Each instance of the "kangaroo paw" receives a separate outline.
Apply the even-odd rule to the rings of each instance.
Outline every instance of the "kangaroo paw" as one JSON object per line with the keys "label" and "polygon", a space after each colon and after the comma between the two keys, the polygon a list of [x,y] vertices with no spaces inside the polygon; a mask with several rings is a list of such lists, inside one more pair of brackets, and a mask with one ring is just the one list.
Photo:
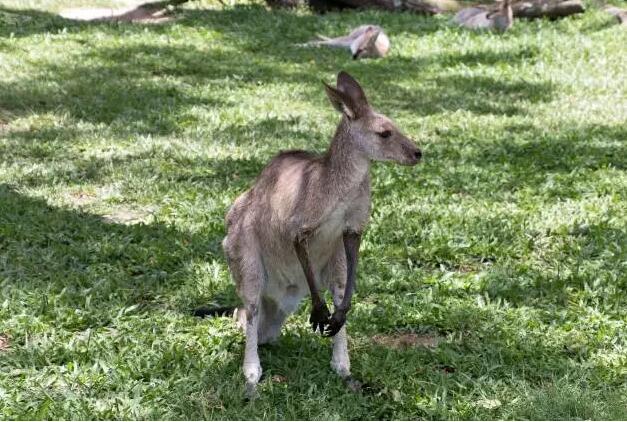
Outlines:
{"label": "kangaroo paw", "polygon": [[362,390],[362,383],[351,375],[349,375],[343,379],[344,383],[345,383],[349,390],[355,393],[363,391]]}

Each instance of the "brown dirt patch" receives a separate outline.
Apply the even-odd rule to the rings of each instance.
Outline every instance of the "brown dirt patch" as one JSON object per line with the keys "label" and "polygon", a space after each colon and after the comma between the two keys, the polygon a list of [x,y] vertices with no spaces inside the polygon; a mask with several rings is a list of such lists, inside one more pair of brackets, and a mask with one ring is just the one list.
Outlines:
{"label": "brown dirt patch", "polygon": [[434,348],[441,342],[441,338],[433,335],[425,334],[421,335],[413,333],[402,333],[404,334],[385,335],[381,334],[373,336],[373,341],[377,344],[395,349],[404,349],[417,347]]}
{"label": "brown dirt patch", "polygon": [[115,185],[106,185],[93,188],[88,187],[86,188],[76,188],[65,192],[64,195],[65,202],[75,207],[81,207],[103,201],[120,195],[118,189]]}
{"label": "brown dirt patch", "polygon": [[142,223],[147,223],[152,220],[154,213],[154,209],[129,209],[121,207],[110,213],[102,216],[103,220],[108,223],[130,225]]}
{"label": "brown dirt patch", "polygon": [[97,201],[97,197],[94,193],[82,191],[74,191],[68,194],[68,198],[74,205],[81,206]]}
{"label": "brown dirt patch", "polygon": [[13,114],[8,111],[0,107],[0,134],[4,133],[8,131],[9,122],[13,119]]}
{"label": "brown dirt patch", "polygon": [[273,375],[271,379],[273,383],[286,383],[288,378],[282,375]]}
{"label": "brown dirt patch", "polygon": [[3,333],[0,333],[0,352],[3,351],[5,351],[9,349],[10,344],[8,335]]}

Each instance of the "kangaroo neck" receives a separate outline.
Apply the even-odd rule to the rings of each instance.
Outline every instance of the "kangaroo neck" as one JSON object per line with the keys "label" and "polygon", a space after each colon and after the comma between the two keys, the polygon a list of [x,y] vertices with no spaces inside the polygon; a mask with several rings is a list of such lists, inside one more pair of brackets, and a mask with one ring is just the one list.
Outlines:
{"label": "kangaroo neck", "polygon": [[368,176],[370,164],[368,157],[361,151],[357,147],[352,135],[350,133],[350,122],[344,115],[341,121],[337,128],[328,150],[324,157],[325,169],[325,181],[330,190],[337,194],[342,196],[346,195],[354,189],[358,188]]}

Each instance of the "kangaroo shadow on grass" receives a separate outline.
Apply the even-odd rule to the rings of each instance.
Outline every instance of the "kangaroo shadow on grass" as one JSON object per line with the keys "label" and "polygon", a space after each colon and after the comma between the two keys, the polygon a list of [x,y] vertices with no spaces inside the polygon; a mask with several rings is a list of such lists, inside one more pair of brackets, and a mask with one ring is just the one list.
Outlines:
{"label": "kangaroo shadow on grass", "polygon": [[[458,397],[467,394],[470,387],[492,392],[495,386],[513,388],[522,384],[531,388],[571,377],[591,383],[600,382],[595,376],[593,368],[583,361],[591,357],[595,352],[574,349],[577,339],[567,337],[551,343],[543,336],[511,329],[510,322],[497,320],[488,308],[459,303],[442,309],[438,317],[423,315],[428,321],[411,318],[406,330],[430,324],[438,339],[434,348],[409,345],[399,348],[374,343],[369,332],[355,332],[354,327],[377,327],[377,317],[367,310],[353,309],[348,331],[355,336],[350,346],[353,375],[365,384],[361,393],[352,393],[328,365],[332,343],[305,328],[296,328],[289,323],[275,345],[260,348],[260,357],[264,372],[258,388],[259,394],[254,406],[246,406],[236,398],[243,396],[240,354],[243,346],[238,345],[226,364],[213,367],[203,377],[195,373],[196,382],[179,384],[163,399],[175,413],[195,418],[211,414],[213,418],[230,419],[232,415],[242,415],[247,418],[302,419],[315,415],[324,418],[334,414],[342,419],[445,419]],[[406,396],[419,395],[438,398],[438,406],[431,406],[398,399],[399,394]],[[624,379],[612,379],[606,386],[619,387]],[[181,397],[195,398],[182,408]],[[230,380],[219,384],[212,383],[211,379]],[[297,397],[301,406],[289,406]],[[565,415],[572,415],[572,409],[561,409]],[[199,393],[211,400],[198,400]],[[311,408],[319,409],[313,415]]]}
{"label": "kangaroo shadow on grass", "polygon": [[[0,224],[4,266],[1,271],[4,296],[17,307],[23,294],[42,298],[40,309],[27,311],[35,317],[55,321],[55,325],[71,330],[80,330],[107,325],[125,306],[138,305],[147,311],[160,308],[187,313],[196,305],[217,296],[235,299],[234,290],[229,281],[221,251],[222,231],[201,230],[195,233],[182,232],[171,226],[155,221],[144,224],[126,225],[78,210],[52,207],[43,200],[22,195],[9,186],[0,184]],[[181,290],[197,291],[190,266],[193,261],[212,261],[223,267],[225,279],[214,283],[215,289],[206,297],[180,295]],[[63,306],[85,311],[69,316],[60,314],[56,306],[47,300],[50,294]],[[13,309],[18,313],[26,310]]]}
{"label": "kangaroo shadow on grass", "polygon": [[[254,402],[254,406],[246,405],[244,398],[243,377],[241,370],[243,345],[239,343],[229,356],[227,365],[212,366],[210,375],[202,377],[195,375],[197,382],[180,384],[164,402],[178,414],[184,414],[191,419],[206,419],[210,413],[213,419],[229,419],[240,417],[252,420],[262,418],[282,420],[298,420],[312,418],[328,419],[332,414],[344,419],[378,419],[390,413],[386,402],[391,398],[387,394],[377,394],[384,384],[378,384],[375,395],[369,390],[362,394],[351,391],[329,365],[332,351],[332,342],[306,329],[285,327],[276,344],[261,346],[259,352],[263,373],[258,386],[258,396]],[[182,403],[179,397],[196,397],[199,393],[211,397],[212,401],[198,400]],[[214,384],[215,379],[231,381]],[[290,405],[295,399],[299,402],[298,406]]]}

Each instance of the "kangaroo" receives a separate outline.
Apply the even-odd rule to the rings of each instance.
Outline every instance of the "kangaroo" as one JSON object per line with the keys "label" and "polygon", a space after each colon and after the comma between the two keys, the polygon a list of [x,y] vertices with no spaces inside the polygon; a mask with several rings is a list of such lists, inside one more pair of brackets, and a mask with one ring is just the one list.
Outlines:
{"label": "kangaroo", "polygon": [[513,24],[513,12],[510,4],[510,0],[503,0],[498,10],[492,11],[480,6],[463,9],[458,12],[453,19],[456,24],[472,29],[488,29],[503,32],[509,29]]}
{"label": "kangaroo", "polygon": [[372,25],[362,25],[353,30],[349,35],[335,38],[330,38],[319,35],[320,40],[316,40],[305,44],[307,46],[326,46],[344,48],[350,49],[353,59],[385,57],[390,49],[390,43],[389,39],[380,26]]}
{"label": "kangaroo", "polygon": [[[345,323],[356,281],[356,274],[361,236],[368,222],[371,204],[369,169],[371,160],[386,161],[412,166],[418,163],[422,154],[413,141],[403,135],[391,120],[371,108],[361,87],[350,75],[342,71],[338,74],[336,88],[324,83],[327,96],[334,107],[343,115],[326,153],[320,154],[297,150],[281,152],[263,169],[251,188],[236,199],[226,215],[227,234],[223,242],[227,262],[243,305],[236,313],[246,337],[243,367],[247,396],[253,396],[262,373],[257,345],[275,341],[287,316],[295,311],[304,297],[310,293],[313,308],[309,320],[314,331],[333,338],[332,367],[351,387],[358,388],[358,382],[351,377]],[[321,293],[321,289],[329,289],[333,297],[334,313],[330,313]]]}
{"label": "kangaroo", "polygon": [[627,25],[627,9],[621,9],[617,7],[611,6],[606,6],[603,10],[608,13],[616,17],[616,18],[621,25]]}

